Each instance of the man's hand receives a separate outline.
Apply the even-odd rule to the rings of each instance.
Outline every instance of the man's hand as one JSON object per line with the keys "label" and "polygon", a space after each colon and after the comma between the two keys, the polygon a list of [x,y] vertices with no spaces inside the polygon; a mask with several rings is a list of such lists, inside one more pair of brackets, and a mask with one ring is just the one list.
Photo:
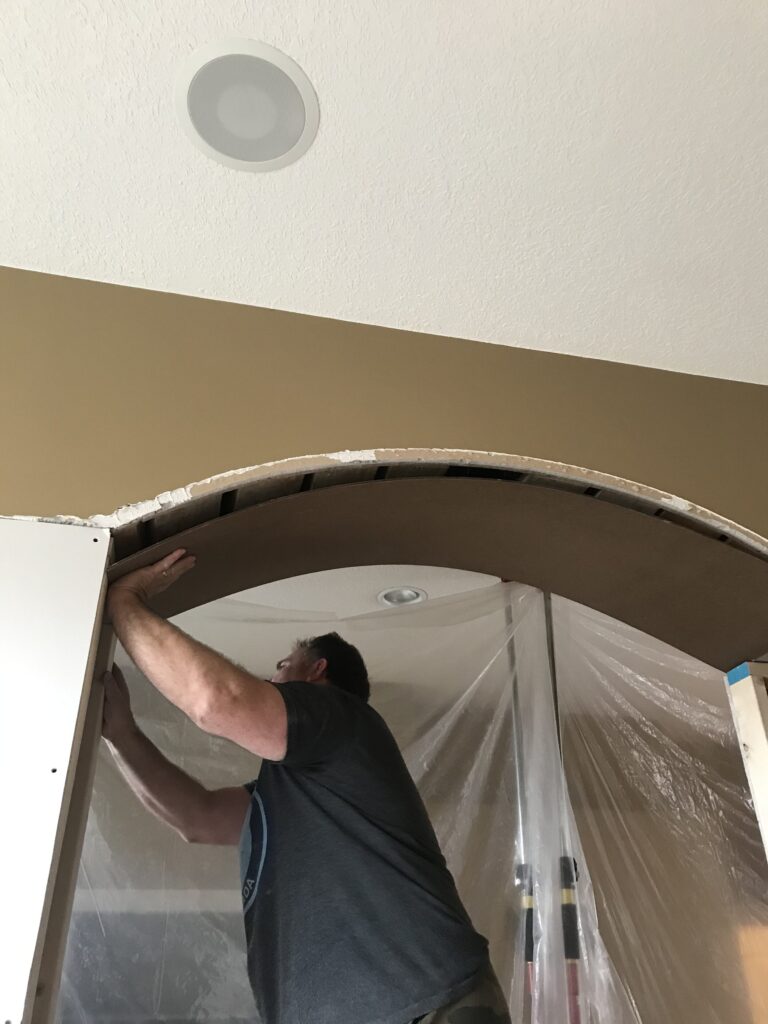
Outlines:
{"label": "man's hand", "polygon": [[104,738],[115,745],[137,728],[131,708],[129,691],[123,675],[120,669],[115,664],[110,672],[106,672],[103,678],[105,692],[102,731]]}
{"label": "man's hand", "polygon": [[119,602],[126,599],[139,601],[145,603],[153,596],[161,593],[194,567],[196,561],[195,556],[187,553],[186,549],[179,548],[154,564],[131,572],[117,580],[110,586],[107,595],[107,614],[112,620],[114,610]]}

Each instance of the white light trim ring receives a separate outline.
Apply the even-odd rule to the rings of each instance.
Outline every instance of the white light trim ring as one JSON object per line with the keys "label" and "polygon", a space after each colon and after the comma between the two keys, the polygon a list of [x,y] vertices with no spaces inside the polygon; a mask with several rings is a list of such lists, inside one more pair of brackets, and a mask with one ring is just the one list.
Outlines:
{"label": "white light trim ring", "polygon": [[388,588],[377,595],[377,601],[386,607],[400,607],[425,601],[428,596],[426,592],[420,588],[409,586]]}
{"label": "white light trim ring", "polygon": [[[178,117],[185,132],[195,146],[217,162],[234,169],[261,172],[279,169],[299,159],[311,146],[318,131],[320,116],[318,100],[310,80],[298,64],[285,54],[266,43],[242,39],[225,39],[199,48],[182,63],[177,80],[175,100]],[[237,56],[254,57],[276,68],[288,78],[298,92],[304,109],[304,124],[298,139],[284,152],[269,159],[259,160],[244,160],[223,152],[205,139],[197,129],[190,111],[189,98],[197,76],[213,63],[225,58]]]}

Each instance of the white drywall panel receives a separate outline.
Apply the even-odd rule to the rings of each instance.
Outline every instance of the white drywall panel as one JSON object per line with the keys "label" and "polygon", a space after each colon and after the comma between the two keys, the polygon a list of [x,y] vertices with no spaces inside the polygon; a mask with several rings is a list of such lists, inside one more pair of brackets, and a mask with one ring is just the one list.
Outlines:
{"label": "white drywall panel", "polygon": [[3,912],[0,933],[0,1021],[17,1024],[25,1018],[25,1005],[36,968],[40,935],[45,926],[49,891],[67,809],[87,694],[89,656],[100,610],[105,567],[109,549],[109,531],[100,529],[0,518],[0,790],[4,838],[0,844],[0,906]]}

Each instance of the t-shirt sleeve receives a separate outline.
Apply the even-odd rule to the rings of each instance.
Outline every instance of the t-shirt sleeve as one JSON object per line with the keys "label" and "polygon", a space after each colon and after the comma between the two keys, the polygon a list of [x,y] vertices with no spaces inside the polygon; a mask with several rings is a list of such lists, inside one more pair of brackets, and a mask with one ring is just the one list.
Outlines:
{"label": "t-shirt sleeve", "polygon": [[275,684],[287,707],[287,747],[285,757],[277,763],[294,768],[304,767],[327,760],[353,736],[355,731],[354,698],[331,686],[302,682]]}

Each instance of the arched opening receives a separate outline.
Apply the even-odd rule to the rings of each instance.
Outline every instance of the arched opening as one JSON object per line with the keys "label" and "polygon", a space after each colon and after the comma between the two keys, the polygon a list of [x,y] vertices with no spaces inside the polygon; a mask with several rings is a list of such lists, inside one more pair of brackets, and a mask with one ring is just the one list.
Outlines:
{"label": "arched opening", "polygon": [[715,669],[727,669],[740,661],[760,656],[768,647],[768,547],[764,540],[678,498],[581,469],[540,463],[534,460],[474,453],[404,451],[363,453],[302,459],[230,474],[185,489],[179,499],[121,511],[110,524],[116,556],[109,573],[113,579],[182,545],[198,555],[197,570],[153,604],[162,615],[174,616],[275,581],[351,567],[390,565],[437,566],[512,580],[585,606],[669,645]]}

